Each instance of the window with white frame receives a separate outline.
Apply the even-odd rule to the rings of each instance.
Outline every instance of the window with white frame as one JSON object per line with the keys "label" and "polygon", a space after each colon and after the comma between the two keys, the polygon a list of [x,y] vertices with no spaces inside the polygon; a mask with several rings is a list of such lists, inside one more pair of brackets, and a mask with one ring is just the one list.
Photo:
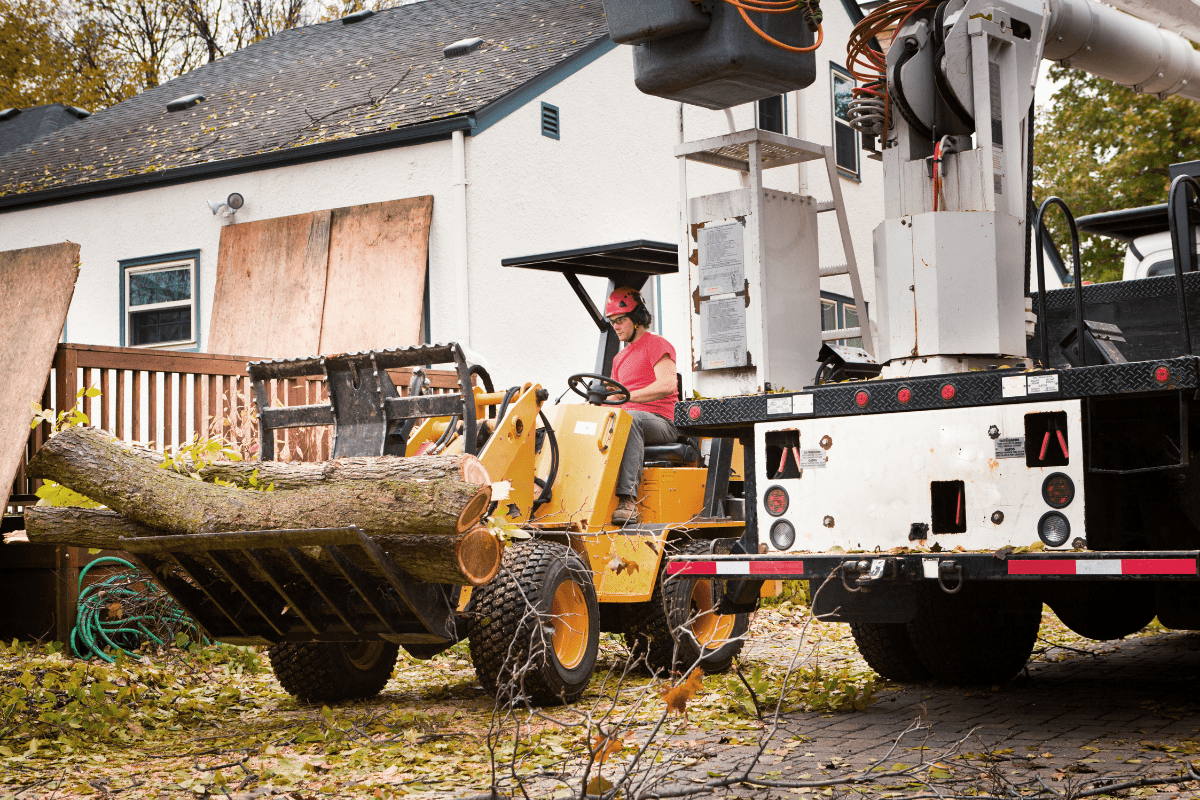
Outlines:
{"label": "window with white frame", "polygon": [[[831,293],[822,292],[821,305],[822,319],[822,331],[859,327],[859,318],[857,308],[852,299]],[[863,343],[861,336],[855,338],[835,340],[836,344],[848,346],[862,347]]]}
{"label": "window with white frame", "polygon": [[859,134],[850,124],[850,104],[855,86],[855,80],[846,70],[836,64],[830,63],[830,80],[833,138],[836,166],[841,174],[857,180],[860,176],[859,153]]}
{"label": "window with white frame", "polygon": [[178,347],[198,344],[197,331],[197,285],[198,251],[121,261],[122,291],[122,344],[134,347]]}
{"label": "window with white frame", "polygon": [[763,130],[767,130],[786,135],[787,131],[786,120],[786,95],[778,95],[758,101],[756,105],[756,127]]}

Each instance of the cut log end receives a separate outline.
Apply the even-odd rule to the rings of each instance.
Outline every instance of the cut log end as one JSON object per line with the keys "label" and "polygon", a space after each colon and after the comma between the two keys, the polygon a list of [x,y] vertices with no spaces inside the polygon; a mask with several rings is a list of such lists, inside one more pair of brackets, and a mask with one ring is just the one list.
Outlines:
{"label": "cut log end", "polygon": [[503,553],[503,546],[500,540],[489,532],[484,526],[479,526],[465,534],[457,543],[456,552],[460,571],[473,587],[485,584],[495,577],[500,567]]}
{"label": "cut log end", "polygon": [[492,491],[490,485],[484,485],[467,503],[459,515],[456,523],[458,532],[466,532],[475,527],[482,519],[491,503]]}
{"label": "cut log end", "polygon": [[489,485],[492,481],[486,468],[478,457],[468,454],[461,455],[460,463],[462,480],[467,483],[482,485]]}

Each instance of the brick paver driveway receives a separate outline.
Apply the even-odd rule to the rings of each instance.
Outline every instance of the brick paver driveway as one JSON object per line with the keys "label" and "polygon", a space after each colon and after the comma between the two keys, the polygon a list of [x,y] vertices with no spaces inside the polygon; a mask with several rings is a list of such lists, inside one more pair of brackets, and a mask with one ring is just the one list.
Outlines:
{"label": "brick paver driveway", "polygon": [[[934,774],[942,784],[937,791],[897,778],[856,789],[870,796],[961,796],[969,790],[1014,797],[1036,791],[1095,790],[1139,776],[1179,776],[1189,760],[1200,760],[1200,633],[1162,632],[1119,641],[1084,645],[1086,652],[1039,648],[1024,674],[1008,684],[984,690],[927,685],[892,688],[864,712],[847,714],[789,713],[756,773],[782,781],[817,780],[848,775],[876,765],[915,764],[924,759],[941,763]],[[753,747],[721,745],[715,734],[705,738],[703,750],[708,757],[688,778],[693,782],[743,763]],[[1132,789],[1132,794],[1189,797],[1200,794],[1200,782]],[[820,789],[757,789],[754,796],[792,796],[824,792]],[[894,750],[895,740],[918,719],[923,727],[907,734]],[[960,743],[953,757],[936,756],[954,747]]]}

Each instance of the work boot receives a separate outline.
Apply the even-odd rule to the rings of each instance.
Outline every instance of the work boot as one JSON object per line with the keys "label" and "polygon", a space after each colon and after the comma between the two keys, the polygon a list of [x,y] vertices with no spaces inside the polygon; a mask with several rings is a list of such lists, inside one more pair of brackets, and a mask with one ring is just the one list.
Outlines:
{"label": "work boot", "polygon": [[638,524],[640,520],[635,500],[629,496],[618,496],[618,503],[612,515],[612,524],[619,525]]}

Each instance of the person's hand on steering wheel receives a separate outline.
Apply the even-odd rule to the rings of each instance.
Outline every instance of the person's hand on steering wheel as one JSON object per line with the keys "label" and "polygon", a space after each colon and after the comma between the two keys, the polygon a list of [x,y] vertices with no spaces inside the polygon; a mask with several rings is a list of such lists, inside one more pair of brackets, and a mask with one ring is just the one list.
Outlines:
{"label": "person's hand on steering wheel", "polygon": [[[629,401],[631,395],[630,390],[617,381],[609,377],[597,374],[585,373],[580,373],[569,376],[567,383],[571,391],[583,398],[591,405],[621,405]],[[585,388],[585,380],[590,381]]]}

